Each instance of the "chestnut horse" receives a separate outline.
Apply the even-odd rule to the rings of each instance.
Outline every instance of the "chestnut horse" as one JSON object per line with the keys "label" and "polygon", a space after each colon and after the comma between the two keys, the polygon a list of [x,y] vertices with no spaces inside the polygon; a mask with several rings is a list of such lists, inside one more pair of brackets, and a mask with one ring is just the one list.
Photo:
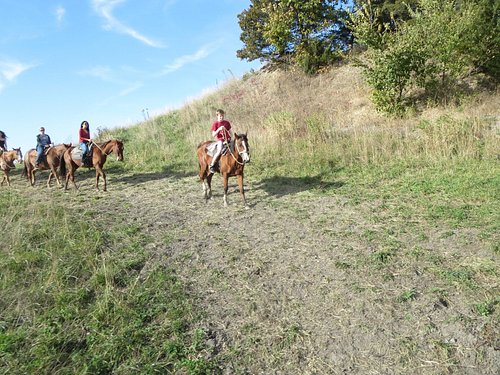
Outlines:
{"label": "chestnut horse", "polygon": [[[244,171],[244,167],[246,163],[250,162],[250,157],[248,140],[246,134],[239,134],[234,133],[234,139],[231,143],[226,153],[219,158],[219,166],[217,171],[221,173],[223,178],[224,194],[223,198],[224,206],[227,207],[228,178],[232,176],[236,176],[238,182],[239,188],[245,208],[249,208],[246,201],[243,183]],[[214,142],[206,141],[199,144],[197,150],[197,154],[199,165],[199,176],[202,182],[205,200],[211,199],[211,182],[213,175],[209,170],[210,163],[213,157],[208,152],[207,147]]]}
{"label": "chestnut horse", "polygon": [[37,167],[36,162],[37,153],[35,149],[31,149],[26,153],[24,163],[24,173],[28,179],[31,186],[35,186],[35,171],[50,169],[50,171],[47,182],[47,187],[50,188],[50,184],[53,177],[55,177],[58,186],[61,186],[60,178],[57,170],[60,166],[62,161],[62,157],[65,151],[71,147],[71,143],[67,145],[63,143],[49,148],[46,150],[43,162]]}
{"label": "chestnut horse", "polygon": [[4,174],[2,181],[0,185],[2,186],[6,180],[8,186],[10,186],[10,179],[9,174],[11,169],[15,168],[14,161],[17,161],[18,163],[22,162],[23,158],[21,151],[21,148],[15,148],[10,151],[4,151],[0,156],[0,168]]}
{"label": "chestnut horse", "polygon": [[[107,190],[106,175],[103,170],[103,166],[109,154],[114,153],[118,161],[123,161],[123,142],[119,140],[110,140],[102,143],[91,142],[92,146],[92,165],[96,171],[96,181],[95,186],[98,191],[99,189],[99,178],[101,175],[104,182],[103,192]],[[75,148],[71,147],[63,154],[64,161],[61,165],[61,175],[66,175],[65,186],[65,190],[67,190],[70,178],[75,188],[78,189],[74,179],[75,171],[84,164],[81,159],[73,159],[71,151]]]}

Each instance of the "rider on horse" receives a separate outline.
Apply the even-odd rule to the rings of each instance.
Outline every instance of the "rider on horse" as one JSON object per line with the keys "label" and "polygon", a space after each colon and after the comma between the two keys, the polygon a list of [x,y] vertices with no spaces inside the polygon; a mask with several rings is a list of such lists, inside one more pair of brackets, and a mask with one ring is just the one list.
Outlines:
{"label": "rider on horse", "polygon": [[89,143],[91,142],[89,124],[87,121],[83,121],[81,124],[79,131],[79,144],[82,151],[82,164],[83,162],[85,166],[89,164],[87,158],[89,155],[90,157]]}
{"label": "rider on horse", "polygon": [[45,133],[45,128],[41,126],[40,130],[40,134],[38,134],[36,138],[37,140],[36,150],[37,152],[36,165],[38,168],[43,161],[43,159],[44,153],[46,148],[50,147],[52,142],[49,135]]}
{"label": "rider on horse", "polygon": [[7,151],[8,149],[7,150],[6,138],[7,138],[6,134],[2,131],[0,129],[0,156],[3,151]]}
{"label": "rider on horse", "polygon": [[232,136],[231,131],[231,124],[226,120],[224,120],[225,113],[221,108],[216,111],[217,120],[213,123],[211,128],[212,134],[216,140],[216,150],[211,163],[209,169],[211,173],[216,173],[216,166],[219,158],[222,153],[223,149],[223,145],[228,146]]}

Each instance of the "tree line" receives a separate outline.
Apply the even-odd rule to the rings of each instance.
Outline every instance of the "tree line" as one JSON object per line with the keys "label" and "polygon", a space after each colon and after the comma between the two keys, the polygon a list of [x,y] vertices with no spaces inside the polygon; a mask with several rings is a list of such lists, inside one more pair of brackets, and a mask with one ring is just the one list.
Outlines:
{"label": "tree line", "polygon": [[468,91],[471,82],[497,85],[500,78],[500,0],[256,0],[251,0],[251,5],[238,15],[243,47],[237,51],[237,57],[251,61],[258,59],[269,66],[286,67],[297,67],[309,74],[316,74],[332,65],[350,58],[362,67],[367,83],[371,86],[373,102],[380,111],[401,115],[419,100],[438,103],[455,100]]}

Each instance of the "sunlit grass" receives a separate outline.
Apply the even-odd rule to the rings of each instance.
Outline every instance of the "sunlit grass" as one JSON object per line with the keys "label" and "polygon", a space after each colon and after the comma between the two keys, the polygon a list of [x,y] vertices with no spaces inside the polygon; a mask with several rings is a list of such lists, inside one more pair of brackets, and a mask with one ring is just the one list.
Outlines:
{"label": "sunlit grass", "polygon": [[[500,176],[498,130],[495,114],[499,97],[485,92],[486,99],[471,99],[471,105],[458,108],[423,109],[421,113],[409,119],[387,119],[376,113],[369,102],[366,88],[353,67],[343,67],[318,77],[307,77],[295,72],[257,73],[229,82],[216,92],[187,104],[182,108],[127,128],[101,129],[99,138],[121,138],[125,144],[125,162],[107,165],[113,173],[152,173],[160,175],[197,176],[196,145],[211,138],[209,130],[216,108],[224,108],[235,132],[248,132],[252,161],[246,168],[246,179],[256,184],[265,180],[268,189],[278,191],[293,185],[309,197],[339,196],[352,209],[369,206],[373,209],[366,221],[378,224],[360,234],[361,239],[373,247],[364,257],[341,259],[334,264],[339,271],[364,269],[379,276],[382,283],[392,283],[396,277],[392,269],[415,264],[434,275],[436,285],[431,287],[442,296],[454,293],[454,289],[468,293],[468,305],[476,315],[488,318],[498,311],[498,300],[487,286],[499,278],[491,263],[464,263],[417,245],[408,248],[400,238],[408,232],[423,241],[429,237],[428,228],[441,228],[445,238],[457,228],[476,229],[480,239],[490,244],[492,257],[498,255]],[[217,365],[203,356],[205,337],[204,330],[193,329],[199,314],[180,282],[170,270],[159,266],[149,266],[146,274],[141,272],[153,254],[144,247],[150,240],[139,226],[129,223],[103,223],[96,220],[96,212],[85,203],[98,198],[81,197],[82,209],[70,211],[52,200],[33,201],[12,190],[3,190],[0,199],[4,237],[0,261],[0,367],[7,373],[212,373]],[[394,301],[406,307],[426,297],[426,288],[410,285],[398,289]],[[290,208],[286,201],[270,198],[265,204],[294,211],[298,219],[310,220],[311,213],[301,206]],[[291,345],[302,332],[293,322],[283,329],[282,346]],[[172,242],[177,234],[167,230],[162,234],[165,243]],[[212,282],[220,282],[226,275],[214,269]],[[473,301],[470,297],[478,288],[485,291]],[[444,353],[446,348],[437,341],[435,347]],[[353,290],[360,292],[363,287],[354,282]]]}
{"label": "sunlit grass", "polygon": [[110,227],[94,219],[92,210],[69,211],[62,206],[54,206],[54,202],[34,202],[14,193],[0,195],[0,205],[4,216],[3,224],[5,233],[0,260],[0,344],[2,372],[11,374],[34,373],[111,373],[168,373],[184,369],[191,373],[205,373],[215,365],[196,354],[203,348],[198,339],[195,346],[189,331],[196,316],[180,282],[164,267],[153,267],[142,277],[141,271],[151,255],[143,250],[148,238],[127,226],[114,225]]}

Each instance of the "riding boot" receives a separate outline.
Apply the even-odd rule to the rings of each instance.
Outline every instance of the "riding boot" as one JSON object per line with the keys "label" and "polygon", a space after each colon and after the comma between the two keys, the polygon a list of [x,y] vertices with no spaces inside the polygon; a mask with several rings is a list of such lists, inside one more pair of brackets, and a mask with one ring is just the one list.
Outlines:
{"label": "riding boot", "polygon": [[209,167],[209,171],[214,174],[217,170],[218,164],[218,160],[213,159]]}

